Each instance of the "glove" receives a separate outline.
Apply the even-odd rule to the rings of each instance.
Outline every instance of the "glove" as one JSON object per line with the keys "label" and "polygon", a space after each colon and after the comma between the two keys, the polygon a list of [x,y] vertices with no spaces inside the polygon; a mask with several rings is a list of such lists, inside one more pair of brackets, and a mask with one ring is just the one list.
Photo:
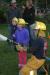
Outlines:
{"label": "glove", "polygon": [[16,46],[17,50],[20,51],[24,51],[24,47],[23,47],[19,44],[17,45]]}

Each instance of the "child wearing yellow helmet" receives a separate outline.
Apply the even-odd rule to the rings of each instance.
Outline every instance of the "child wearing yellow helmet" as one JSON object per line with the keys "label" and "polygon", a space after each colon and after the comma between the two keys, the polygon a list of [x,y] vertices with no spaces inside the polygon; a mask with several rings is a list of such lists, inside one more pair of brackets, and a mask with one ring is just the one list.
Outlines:
{"label": "child wearing yellow helmet", "polygon": [[46,37],[46,27],[45,23],[38,21],[36,21],[36,23],[33,27],[34,30],[35,28],[36,32],[34,32],[38,34],[36,34],[37,36],[37,38],[41,39],[39,38],[43,39],[44,43],[44,54],[45,56],[47,52],[46,52],[48,45]]}
{"label": "child wearing yellow helmet", "polygon": [[29,45],[29,31],[25,28],[25,24],[26,24],[25,20],[21,18],[19,18],[18,21],[17,28],[13,36],[15,39],[17,44],[18,43],[18,45],[16,45],[16,46],[18,50],[18,54],[19,62],[18,66],[19,68],[23,67],[26,63],[27,57],[27,48]]}

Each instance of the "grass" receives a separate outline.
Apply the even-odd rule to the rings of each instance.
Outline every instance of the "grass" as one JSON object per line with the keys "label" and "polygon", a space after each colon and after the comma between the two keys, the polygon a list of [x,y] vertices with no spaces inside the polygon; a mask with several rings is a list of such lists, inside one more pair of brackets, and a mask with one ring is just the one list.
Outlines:
{"label": "grass", "polygon": [[[15,49],[14,51],[13,46],[11,49],[10,45],[7,44],[7,42],[0,42],[0,75],[18,75],[18,70],[19,72],[18,67],[18,61],[17,52],[15,52]],[[0,26],[0,33],[6,36],[8,36],[8,26],[5,24],[1,25]],[[49,44],[48,52],[48,56],[50,56],[50,40],[48,40],[48,46]],[[49,32],[50,32],[50,25],[48,23],[47,27]],[[49,75],[50,75],[50,74],[49,73]]]}
{"label": "grass", "polygon": [[[15,52],[13,48],[10,47],[7,43],[8,42],[0,42],[0,75],[18,75],[18,65],[17,67],[18,61],[17,63],[18,59],[17,56],[17,52]],[[0,33],[4,35],[8,35],[8,30],[6,29],[8,29],[7,25],[0,25]]]}

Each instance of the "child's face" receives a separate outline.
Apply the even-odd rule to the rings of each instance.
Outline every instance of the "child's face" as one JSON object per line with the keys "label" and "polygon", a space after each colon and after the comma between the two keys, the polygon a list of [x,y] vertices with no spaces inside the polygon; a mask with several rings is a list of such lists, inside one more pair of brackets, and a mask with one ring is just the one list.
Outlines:
{"label": "child's face", "polygon": [[16,21],[12,21],[12,25],[16,26]]}
{"label": "child's face", "polygon": [[22,28],[23,26],[24,28],[24,25],[18,24],[17,26]]}

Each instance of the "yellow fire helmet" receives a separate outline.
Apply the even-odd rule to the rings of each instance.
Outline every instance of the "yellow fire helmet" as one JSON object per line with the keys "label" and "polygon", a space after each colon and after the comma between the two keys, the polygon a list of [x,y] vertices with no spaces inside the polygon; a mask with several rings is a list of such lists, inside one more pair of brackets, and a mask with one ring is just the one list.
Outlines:
{"label": "yellow fire helmet", "polygon": [[45,31],[40,30],[38,34],[39,37],[46,37]]}
{"label": "yellow fire helmet", "polygon": [[25,19],[20,18],[18,20],[18,24],[21,25],[29,24],[24,20]]}
{"label": "yellow fire helmet", "polygon": [[46,26],[45,23],[37,21],[36,20],[34,27],[33,25],[33,29],[35,29],[46,30]]}
{"label": "yellow fire helmet", "polygon": [[18,20],[15,16],[12,20],[12,24],[15,25],[19,24],[18,23]]}

